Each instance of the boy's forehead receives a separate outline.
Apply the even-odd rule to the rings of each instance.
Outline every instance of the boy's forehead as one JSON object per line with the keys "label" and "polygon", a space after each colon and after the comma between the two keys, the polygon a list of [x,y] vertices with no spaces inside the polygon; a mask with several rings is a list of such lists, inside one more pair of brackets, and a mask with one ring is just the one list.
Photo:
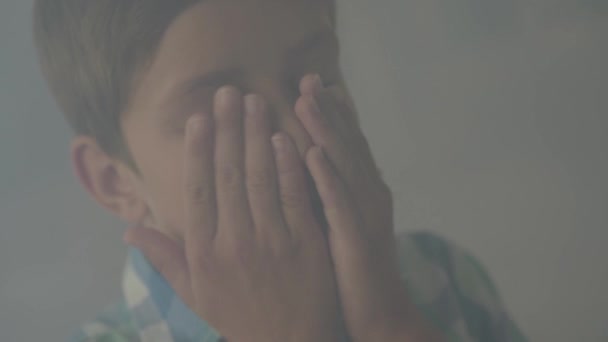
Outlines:
{"label": "boy's forehead", "polygon": [[202,1],[185,12],[170,26],[161,44],[159,52],[159,63],[164,58],[170,63],[177,63],[185,65],[203,65],[216,69],[222,67],[243,64],[250,60],[253,64],[258,62],[255,57],[269,58],[273,56],[279,57],[299,42],[320,31],[331,31],[331,23],[324,6],[319,1],[301,0],[217,0],[213,1]]}
{"label": "boy's forehead", "polygon": [[223,70],[256,68],[265,65],[278,65],[312,45],[323,43],[336,45],[330,14],[325,1],[317,0],[203,0],[183,13],[172,23],[162,39],[155,59],[149,70],[150,78],[143,85],[157,85],[154,96],[158,99],[165,97],[182,83],[194,77]]}

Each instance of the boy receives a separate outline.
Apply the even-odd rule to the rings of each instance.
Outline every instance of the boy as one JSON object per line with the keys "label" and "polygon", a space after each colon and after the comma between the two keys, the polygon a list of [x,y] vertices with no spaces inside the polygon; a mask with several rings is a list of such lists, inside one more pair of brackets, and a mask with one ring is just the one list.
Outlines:
{"label": "boy", "polygon": [[71,152],[75,172],[86,190],[103,206],[132,225],[124,239],[131,247],[124,280],[124,302],[84,328],[75,341],[231,341],[520,341],[524,340],[505,312],[491,283],[474,259],[440,239],[427,234],[393,237],[392,198],[376,167],[359,125],[339,69],[334,4],[328,0],[37,0],[34,11],[35,37],[43,71],[52,91],[76,133]]}

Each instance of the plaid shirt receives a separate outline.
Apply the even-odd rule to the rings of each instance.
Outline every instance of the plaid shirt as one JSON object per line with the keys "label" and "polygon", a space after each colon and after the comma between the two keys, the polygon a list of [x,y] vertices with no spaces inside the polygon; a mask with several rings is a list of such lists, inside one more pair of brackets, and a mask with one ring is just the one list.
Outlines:
{"label": "plaid shirt", "polygon": [[[497,292],[489,277],[477,260],[461,249],[432,234],[425,233],[398,236],[402,278],[407,286],[410,295],[421,311],[445,333],[449,341],[468,342],[522,342],[526,341],[505,310]],[[131,249],[125,271],[123,283],[124,301],[108,310],[95,321],[85,325],[70,341],[78,342],[220,342],[220,337],[216,331],[187,308],[185,304],[178,298],[169,285],[152,267],[138,250]]]}

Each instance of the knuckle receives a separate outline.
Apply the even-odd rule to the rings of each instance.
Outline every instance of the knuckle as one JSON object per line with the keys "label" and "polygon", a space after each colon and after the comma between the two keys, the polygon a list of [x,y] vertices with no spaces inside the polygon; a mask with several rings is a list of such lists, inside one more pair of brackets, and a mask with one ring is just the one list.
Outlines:
{"label": "knuckle", "polygon": [[243,177],[242,173],[239,168],[232,166],[224,166],[217,172],[218,182],[223,185],[233,187],[239,186],[243,182]]}
{"label": "knuckle", "polygon": [[267,192],[270,190],[273,183],[273,179],[270,172],[260,171],[262,172],[253,172],[247,175],[246,185],[249,192],[254,194]]}
{"label": "knuckle", "polygon": [[203,184],[190,184],[186,187],[188,188],[188,192],[190,199],[196,203],[205,203],[210,201],[212,191],[210,186],[207,186]]}

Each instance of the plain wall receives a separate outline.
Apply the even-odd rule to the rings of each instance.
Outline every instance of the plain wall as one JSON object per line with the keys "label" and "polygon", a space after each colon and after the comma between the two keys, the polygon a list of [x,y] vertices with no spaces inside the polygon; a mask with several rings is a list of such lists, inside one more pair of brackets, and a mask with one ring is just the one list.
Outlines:
{"label": "plain wall", "polygon": [[[608,39],[608,3],[604,1],[527,0],[439,0],[389,1],[341,0],[339,11],[344,68],[372,147],[395,194],[398,230],[433,230],[468,248],[486,264],[515,319],[532,341],[608,341],[608,180]],[[109,216],[88,199],[72,177],[68,159],[69,132],[39,75],[31,39],[30,0],[1,0],[0,5],[0,251],[0,342],[60,341],[120,294],[120,275],[126,251],[120,240],[124,225]]]}

